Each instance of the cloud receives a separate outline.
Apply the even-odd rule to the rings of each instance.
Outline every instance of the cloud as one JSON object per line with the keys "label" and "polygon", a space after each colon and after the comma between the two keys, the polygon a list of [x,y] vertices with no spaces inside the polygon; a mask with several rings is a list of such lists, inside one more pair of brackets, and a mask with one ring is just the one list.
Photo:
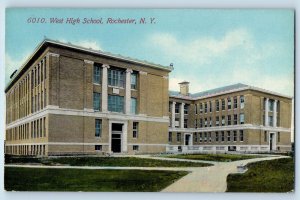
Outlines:
{"label": "cloud", "polygon": [[86,40],[72,41],[68,41],[64,39],[60,39],[62,40],[58,40],[64,43],[68,43],[69,42],[75,45],[87,48],[90,48],[94,50],[103,50],[101,46],[97,41],[91,40]]}
{"label": "cloud", "polygon": [[174,35],[167,33],[159,33],[153,34],[150,38],[150,42],[164,52],[170,56],[182,58],[184,56],[184,60],[191,64],[195,64],[200,65],[208,64],[212,62],[214,58],[218,58],[225,55],[229,51],[235,48],[241,47],[250,49],[252,48],[251,41],[252,40],[251,36],[246,29],[241,28],[239,29],[233,30],[226,33],[222,38],[218,39],[211,37],[201,37],[186,41],[181,41],[177,39]]}
{"label": "cloud", "polygon": [[21,67],[26,61],[30,55],[30,53],[28,52],[22,55],[20,59],[15,58],[9,54],[7,52],[5,55],[5,68],[6,72],[5,80],[6,84],[10,79],[10,76],[13,72]]}
{"label": "cloud", "polygon": [[171,60],[175,63],[175,70],[171,73],[169,85],[170,90],[179,90],[178,82],[185,80],[190,81],[190,91],[193,93],[228,85],[238,83],[242,83],[266,89],[293,96],[294,83],[293,81],[292,66],[286,66],[286,63],[281,63],[282,55],[286,54],[285,47],[275,41],[269,42],[257,42],[251,33],[243,28],[227,31],[222,37],[200,36],[188,39],[176,37],[172,34],[168,33],[157,33],[149,37],[149,41],[160,55]]}

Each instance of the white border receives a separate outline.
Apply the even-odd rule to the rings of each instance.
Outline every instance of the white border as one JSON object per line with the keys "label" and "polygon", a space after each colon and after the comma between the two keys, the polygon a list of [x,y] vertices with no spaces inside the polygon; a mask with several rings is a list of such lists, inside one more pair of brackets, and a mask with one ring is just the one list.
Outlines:
{"label": "white border", "polygon": [[[0,111],[3,115],[5,102],[4,95],[4,70],[4,58],[5,52],[4,48],[5,40],[4,35],[5,7],[91,7],[114,8],[170,8],[296,8],[296,25],[297,33],[299,33],[299,17],[300,1],[296,0],[283,0],[279,1],[273,0],[248,0],[244,1],[240,0],[204,0],[200,1],[194,0],[166,0],[162,1],[138,0],[113,0],[109,1],[101,0],[76,0],[63,2],[60,0],[29,1],[19,0],[2,0],[0,3],[0,54],[0,90],[1,88],[0,97]],[[64,193],[50,193],[30,192],[32,193],[16,192],[12,192],[8,193],[3,191],[3,175],[4,170],[3,169],[0,178],[0,187],[2,191],[0,194],[1,199],[41,199],[46,200],[71,198],[74,200],[86,198],[93,199],[106,198],[127,200],[138,199],[149,200],[154,198],[175,199],[181,199],[185,198],[192,199],[197,199],[201,198],[210,200],[219,199],[229,199],[231,200],[244,198],[244,200],[257,198],[266,200],[270,199],[274,200],[281,199],[295,199],[300,197],[299,179],[300,179],[296,170],[296,195],[292,194],[284,194],[280,193],[276,194],[252,193],[243,194],[221,193],[217,194],[205,193],[175,193],[171,194],[167,193],[87,193],[72,193],[68,192]],[[5,124],[3,118],[1,118],[0,129],[2,134],[0,134],[0,154],[3,155],[3,144]],[[300,119],[296,118],[297,120],[295,124],[297,128],[296,130],[299,130]],[[3,157],[0,155],[0,163],[3,168]],[[300,81],[297,79],[295,85],[300,85]],[[297,51],[296,56],[299,60],[299,51]],[[299,168],[299,160],[298,158],[296,166]],[[299,154],[299,147],[296,147],[297,154]],[[298,41],[296,41],[296,47],[298,50]],[[299,143],[299,137],[294,139]],[[297,99],[296,106],[299,102],[298,97]],[[295,74],[299,75],[298,69]],[[297,62],[297,68],[300,66]],[[298,116],[298,112],[296,112],[296,117]],[[299,109],[297,106],[296,111]]]}

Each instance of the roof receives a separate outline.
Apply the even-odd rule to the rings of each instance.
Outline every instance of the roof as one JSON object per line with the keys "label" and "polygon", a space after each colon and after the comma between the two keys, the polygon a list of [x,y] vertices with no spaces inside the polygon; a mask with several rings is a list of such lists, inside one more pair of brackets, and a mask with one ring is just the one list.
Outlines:
{"label": "roof", "polygon": [[129,62],[136,64],[143,65],[148,67],[155,68],[171,72],[174,69],[173,66],[165,66],[158,64],[153,63],[145,60],[141,60],[129,57],[123,56],[119,54],[114,54],[109,52],[105,52],[100,50],[96,50],[89,48],[87,48],[69,43],[64,43],[59,41],[48,39],[44,39],[35,49],[31,55],[25,62],[18,70],[17,72],[12,78],[7,85],[5,89],[5,93],[11,87],[12,83],[13,83],[23,74],[21,73],[27,70],[26,66],[27,67],[30,67],[31,63],[32,64],[36,54],[51,45],[63,47],[77,50],[93,54],[102,56],[104,57],[116,59]]}
{"label": "roof", "polygon": [[288,96],[275,92],[252,86],[240,83],[235,84],[213,89],[208,90],[192,94],[190,94],[187,96],[181,95],[179,92],[175,91],[169,91],[169,96],[172,97],[185,99],[194,100],[211,97],[214,96],[230,93],[245,90],[250,89],[270,94],[287,98],[293,98],[289,96]]}

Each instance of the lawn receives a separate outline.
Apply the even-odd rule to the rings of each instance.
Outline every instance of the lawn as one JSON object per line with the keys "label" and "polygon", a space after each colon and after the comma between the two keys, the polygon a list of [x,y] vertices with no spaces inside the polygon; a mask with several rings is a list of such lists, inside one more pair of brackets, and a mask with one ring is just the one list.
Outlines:
{"label": "lawn", "polygon": [[295,171],[294,164],[295,164],[293,158],[286,158],[282,159],[279,159],[254,163],[248,165],[248,171],[244,174],[232,174],[227,177],[227,192],[289,192],[294,189],[294,180],[295,176],[294,169]]}
{"label": "lawn", "polygon": [[167,155],[166,157],[183,159],[200,160],[211,161],[224,162],[228,162],[240,160],[250,159],[253,158],[262,157],[264,156],[250,155],[246,155],[228,154],[180,154],[176,155]]}
{"label": "lawn", "polygon": [[96,191],[115,192],[119,191],[126,192],[155,192],[160,191],[183,176],[185,176],[189,172],[179,171],[157,171],[135,170],[108,170],[74,169],[57,169],[35,168],[25,168],[5,167],[5,190],[12,191],[12,190],[17,191]]}
{"label": "lawn", "polygon": [[55,165],[59,164],[75,166],[108,166],[131,167],[200,167],[211,166],[211,164],[203,163],[184,162],[174,161],[159,160],[139,158],[129,157],[70,157],[48,158],[36,158],[14,157],[8,157],[4,160],[6,164],[22,163],[22,164],[31,163],[37,163],[47,165]]}

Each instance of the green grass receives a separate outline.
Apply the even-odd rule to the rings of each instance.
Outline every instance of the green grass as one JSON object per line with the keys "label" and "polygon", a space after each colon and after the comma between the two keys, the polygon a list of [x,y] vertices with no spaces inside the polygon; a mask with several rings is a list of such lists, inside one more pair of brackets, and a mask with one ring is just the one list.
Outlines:
{"label": "green grass", "polygon": [[169,155],[165,157],[184,159],[199,160],[213,161],[222,162],[228,162],[240,160],[250,159],[253,158],[262,157],[264,156],[250,155],[246,155],[228,154],[180,154],[176,155]]}
{"label": "green grass", "polygon": [[54,165],[59,164],[75,166],[108,166],[131,167],[200,167],[211,166],[211,164],[203,163],[184,162],[174,161],[159,160],[139,158],[129,157],[70,157],[48,158],[35,158],[13,157],[8,157],[5,161],[6,164],[21,163],[23,164],[28,163],[37,163],[47,165]]}
{"label": "green grass", "polygon": [[79,169],[57,169],[35,168],[25,168],[5,167],[5,190],[12,191],[12,190],[17,191],[100,191],[111,192],[115,191],[130,192],[154,192],[159,191],[166,187],[188,173],[183,171],[157,171],[135,170],[101,170]]}
{"label": "green grass", "polygon": [[244,174],[232,174],[227,177],[227,192],[288,192],[294,189],[294,160],[291,158],[285,158],[283,159],[279,159],[254,163],[248,165],[248,171]]}

